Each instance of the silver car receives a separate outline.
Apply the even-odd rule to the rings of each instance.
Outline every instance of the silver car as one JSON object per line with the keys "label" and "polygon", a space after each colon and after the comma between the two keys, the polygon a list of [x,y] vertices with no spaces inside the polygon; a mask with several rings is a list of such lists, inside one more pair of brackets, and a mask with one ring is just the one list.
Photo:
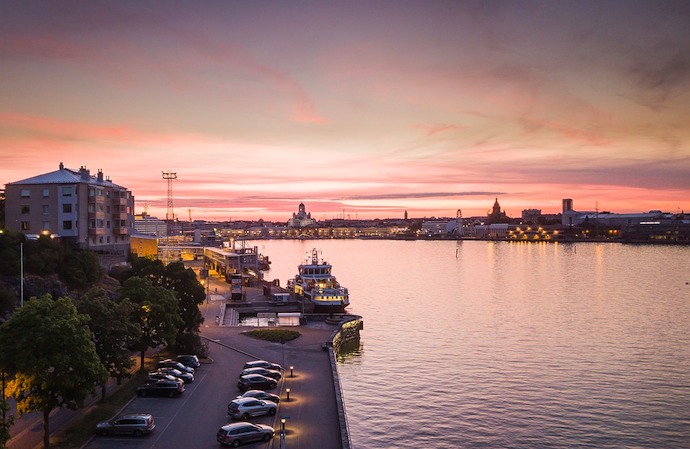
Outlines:
{"label": "silver car", "polygon": [[128,414],[116,418],[110,421],[106,421],[102,422],[97,425],[97,434],[104,436],[112,434],[130,434],[136,436],[142,436],[150,433],[155,427],[154,418],[149,414]]}
{"label": "silver car", "polygon": [[234,400],[229,403],[227,408],[229,418],[246,420],[253,416],[258,416],[267,415],[272,416],[276,414],[277,410],[277,404],[273,402],[250,397],[242,397]]}

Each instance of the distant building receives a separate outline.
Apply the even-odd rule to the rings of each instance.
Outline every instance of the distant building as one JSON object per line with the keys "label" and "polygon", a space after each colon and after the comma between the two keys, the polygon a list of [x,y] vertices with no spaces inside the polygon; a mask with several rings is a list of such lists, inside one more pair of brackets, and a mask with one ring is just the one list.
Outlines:
{"label": "distant building", "polygon": [[299,228],[308,227],[314,224],[316,222],[311,218],[311,214],[306,212],[304,204],[300,202],[298,212],[293,214],[292,218],[287,221],[287,226],[293,228]]}
{"label": "distant building", "polygon": [[166,236],[168,231],[168,227],[166,222],[155,217],[152,217],[144,213],[140,215],[135,215],[134,220],[134,229],[138,234],[162,237]]}
{"label": "distant building", "polygon": [[130,237],[133,227],[134,197],[128,189],[114,183],[99,170],[94,177],[86,167],[75,170],[65,168],[61,162],[58,170],[7,184],[6,189],[6,228],[29,235],[49,235],[60,238],[64,242],[81,247],[103,252],[113,252],[117,254],[127,254],[130,247]]}
{"label": "distant building", "polygon": [[458,220],[430,220],[422,222],[421,227],[421,234],[429,236],[440,235],[446,235],[456,233],[458,233]]}
{"label": "distant building", "polygon": [[497,197],[490,213],[488,211],[487,222],[488,224],[507,223],[511,222],[506,213],[501,209]]}
{"label": "distant building", "polygon": [[537,223],[541,215],[541,210],[539,209],[526,209],[522,211],[522,222],[525,223]]}

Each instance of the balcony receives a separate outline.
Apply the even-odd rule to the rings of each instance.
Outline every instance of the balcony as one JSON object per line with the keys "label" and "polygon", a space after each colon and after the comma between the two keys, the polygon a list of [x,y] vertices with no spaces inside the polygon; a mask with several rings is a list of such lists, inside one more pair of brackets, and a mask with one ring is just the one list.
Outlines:
{"label": "balcony", "polygon": [[105,234],[105,229],[103,228],[92,228],[88,230],[88,235],[91,236],[104,236]]}
{"label": "balcony", "polygon": [[128,229],[125,227],[117,227],[113,228],[113,234],[116,235],[127,235],[128,233]]}
{"label": "balcony", "polygon": [[105,196],[101,195],[96,195],[94,196],[89,196],[88,204],[104,204],[105,202]]}
{"label": "balcony", "polygon": [[89,212],[88,214],[88,218],[91,220],[97,219],[98,220],[104,220],[105,218],[105,212],[100,211],[98,212]]}
{"label": "balcony", "polygon": [[112,220],[115,221],[127,220],[128,216],[129,215],[125,212],[113,212],[112,215]]}

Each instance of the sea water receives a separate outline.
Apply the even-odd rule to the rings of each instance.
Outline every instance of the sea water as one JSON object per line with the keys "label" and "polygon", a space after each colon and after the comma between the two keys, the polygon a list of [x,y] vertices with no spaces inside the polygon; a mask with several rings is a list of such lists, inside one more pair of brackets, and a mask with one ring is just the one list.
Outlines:
{"label": "sea water", "polygon": [[690,247],[591,243],[522,243],[477,241],[277,240],[252,242],[273,262],[266,279],[279,279],[283,287],[313,247],[319,249],[340,282],[350,289],[350,312],[364,316],[360,347],[338,359],[352,446],[360,449],[423,448],[690,448]]}

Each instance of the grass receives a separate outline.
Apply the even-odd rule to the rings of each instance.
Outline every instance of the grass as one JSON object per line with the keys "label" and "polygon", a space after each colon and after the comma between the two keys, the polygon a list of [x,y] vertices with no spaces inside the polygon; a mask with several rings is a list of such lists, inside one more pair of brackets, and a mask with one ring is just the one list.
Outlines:
{"label": "grass", "polygon": [[283,329],[258,329],[244,332],[242,333],[245,335],[255,338],[269,341],[273,342],[290,341],[295,339],[301,336],[299,332],[291,330]]}
{"label": "grass", "polygon": [[[79,416],[70,423],[69,427],[50,436],[51,449],[73,449],[82,447],[94,434],[96,426],[99,422],[111,419],[118,414],[121,410],[136,394],[137,387],[148,380],[148,371],[153,370],[159,358],[145,358],[145,370],[133,373],[132,377],[124,380],[120,386],[110,395],[106,397],[105,401],[99,401],[84,409],[80,410]],[[33,449],[43,449],[43,441]],[[97,388],[97,394],[100,394],[100,388]],[[166,358],[161,355],[160,359]]]}

